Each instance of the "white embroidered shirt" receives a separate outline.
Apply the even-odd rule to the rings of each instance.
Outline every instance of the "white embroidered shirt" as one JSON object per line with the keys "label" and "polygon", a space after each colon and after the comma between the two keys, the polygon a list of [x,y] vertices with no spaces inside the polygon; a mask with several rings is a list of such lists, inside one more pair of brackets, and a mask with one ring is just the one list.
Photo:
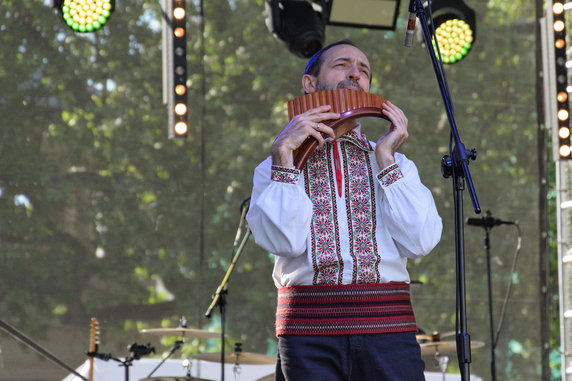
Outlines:
{"label": "white embroidered shirt", "polygon": [[[246,217],[257,244],[277,256],[272,276],[277,287],[301,285],[404,282],[410,281],[406,266],[407,259],[427,255],[441,239],[442,224],[431,193],[421,182],[415,164],[400,153],[395,154],[396,163],[384,169],[378,167],[374,151],[375,143],[368,141],[360,126],[337,140],[339,144],[326,144],[312,155],[303,170],[273,166],[270,156],[256,168],[250,207]],[[334,157],[340,157],[341,171],[341,181],[336,181]]]}

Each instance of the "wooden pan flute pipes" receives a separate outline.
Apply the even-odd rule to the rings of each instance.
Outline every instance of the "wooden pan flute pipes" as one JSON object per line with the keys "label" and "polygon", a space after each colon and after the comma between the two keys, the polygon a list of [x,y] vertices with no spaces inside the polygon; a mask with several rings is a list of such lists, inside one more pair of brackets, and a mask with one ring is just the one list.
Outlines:
{"label": "wooden pan flute pipes", "polygon": [[[388,120],[386,116],[382,113],[382,105],[388,100],[373,94],[361,91],[349,89],[339,89],[316,92],[304,95],[289,101],[288,106],[289,119],[310,109],[325,105],[331,105],[331,112],[339,113],[341,115],[339,119],[323,121],[322,122],[333,129],[336,137],[338,138],[350,131],[354,126],[345,122],[363,117],[378,117]],[[318,141],[310,136],[294,153],[294,164],[297,169],[303,169],[308,159],[318,146]]]}

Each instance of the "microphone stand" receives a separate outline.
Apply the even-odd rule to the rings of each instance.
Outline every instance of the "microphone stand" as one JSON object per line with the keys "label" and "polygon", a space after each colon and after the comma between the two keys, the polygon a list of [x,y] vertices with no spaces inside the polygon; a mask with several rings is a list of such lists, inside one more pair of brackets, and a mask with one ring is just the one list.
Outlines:
{"label": "microphone stand", "polygon": [[205,313],[206,318],[210,318],[213,310],[217,305],[219,307],[221,318],[221,356],[220,360],[221,364],[221,381],[225,381],[225,344],[224,340],[225,336],[226,316],[226,296],[228,292],[228,284],[230,277],[248,239],[251,232],[247,223],[246,226],[246,231],[240,244],[237,249],[238,241],[242,230],[242,226],[245,220],[245,216],[248,210],[248,204],[251,198],[247,198],[241,205],[241,216],[235,239],[233,246],[234,255],[224,277],[219,285],[212,298],[212,302]]}
{"label": "microphone stand", "polygon": [[470,336],[467,331],[466,302],[465,272],[464,235],[463,202],[463,192],[466,181],[475,212],[480,213],[481,211],[468,166],[470,160],[476,160],[476,150],[467,150],[460,138],[453,113],[453,107],[445,77],[434,50],[424,8],[420,0],[410,0],[409,12],[415,13],[421,24],[426,46],[430,56],[440,90],[451,129],[451,136],[455,145],[450,150],[450,154],[443,157],[441,163],[441,172],[444,178],[452,177],[454,196],[456,272],[456,293],[457,297],[456,310],[456,342],[459,367],[462,381],[469,381],[470,373],[471,349]]}
{"label": "microphone stand", "polygon": [[486,255],[487,282],[488,286],[488,300],[489,314],[490,336],[491,344],[490,348],[491,360],[491,380],[496,381],[496,358],[495,353],[496,347],[496,343],[494,331],[493,303],[492,286],[491,256],[490,251],[490,232],[495,225],[487,222],[491,221],[495,221],[490,211],[487,210],[483,219],[483,227],[485,230],[484,244]]}

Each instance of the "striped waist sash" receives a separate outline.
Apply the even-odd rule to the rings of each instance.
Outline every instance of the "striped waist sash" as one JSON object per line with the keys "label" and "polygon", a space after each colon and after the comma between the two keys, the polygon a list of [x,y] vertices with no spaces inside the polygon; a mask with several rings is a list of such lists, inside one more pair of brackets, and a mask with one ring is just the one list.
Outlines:
{"label": "striped waist sash", "polygon": [[411,304],[408,283],[397,283],[333,285],[293,286],[278,288],[278,303],[276,315],[276,336],[287,335],[335,335],[381,333],[417,331],[414,313]]}

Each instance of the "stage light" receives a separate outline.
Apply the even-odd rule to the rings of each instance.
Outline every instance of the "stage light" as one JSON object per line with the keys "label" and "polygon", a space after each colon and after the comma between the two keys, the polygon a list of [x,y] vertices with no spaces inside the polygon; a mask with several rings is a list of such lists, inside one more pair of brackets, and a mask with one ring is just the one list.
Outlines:
{"label": "stage light", "polygon": [[291,52],[301,57],[308,58],[323,47],[325,35],[325,17],[324,8],[318,5],[319,12],[315,10],[312,3],[304,0],[266,0],[265,4],[267,15],[266,20],[266,24],[270,32],[278,39],[284,42]]}
{"label": "stage light", "polygon": [[179,27],[175,29],[173,33],[174,33],[174,36],[180,38],[184,37],[185,33],[185,30],[182,28]]}
{"label": "stage light", "polygon": [[572,159],[571,143],[569,102],[568,91],[568,71],[571,67],[572,62],[567,60],[566,43],[566,33],[565,4],[561,1],[555,1],[552,6],[553,16],[554,48],[556,87],[556,94],[552,96],[556,99],[557,120],[558,124],[557,128],[558,138],[558,154],[561,159]]}
{"label": "stage light", "polygon": [[54,0],[54,7],[59,10],[64,21],[71,29],[77,32],[84,33],[95,32],[105,25],[113,12],[115,7],[115,0]]}
{"label": "stage light", "polygon": [[186,22],[187,13],[185,0],[163,0],[163,12],[164,16],[163,25],[163,86],[164,90],[163,99],[168,108],[168,114],[169,138],[186,138],[189,132],[188,119],[187,59]]}
{"label": "stage light", "polygon": [[185,95],[187,90],[185,85],[182,85],[180,84],[175,87],[175,93],[178,95]]}
{"label": "stage light", "polygon": [[186,122],[177,122],[174,127],[174,134],[179,137],[180,137],[188,135],[188,126]]}
{"label": "stage light", "polygon": [[185,115],[187,112],[187,108],[186,104],[180,103],[175,106],[175,113],[180,116],[183,115]]}
{"label": "stage light", "polygon": [[570,137],[570,128],[566,127],[561,127],[559,130],[558,134],[561,139],[566,139]]}
{"label": "stage light", "polygon": [[[470,8],[461,0],[434,0],[432,3],[432,13],[433,17],[432,21],[435,31],[435,37],[439,45],[443,64],[453,64],[461,60],[468,55],[473,46],[476,39],[476,19],[474,10]],[[435,43],[433,40],[433,46],[435,49]]]}
{"label": "stage light", "polygon": [[325,24],[374,29],[384,29],[395,30],[396,21],[399,8],[400,0],[385,0],[381,1],[363,0],[265,0],[266,18],[266,24],[270,32],[278,39],[284,42],[291,52],[301,57],[308,58],[323,47],[325,38]]}
{"label": "stage light", "polygon": [[185,16],[186,13],[185,10],[181,4],[179,4],[173,11],[173,17],[177,20],[182,20]]}

